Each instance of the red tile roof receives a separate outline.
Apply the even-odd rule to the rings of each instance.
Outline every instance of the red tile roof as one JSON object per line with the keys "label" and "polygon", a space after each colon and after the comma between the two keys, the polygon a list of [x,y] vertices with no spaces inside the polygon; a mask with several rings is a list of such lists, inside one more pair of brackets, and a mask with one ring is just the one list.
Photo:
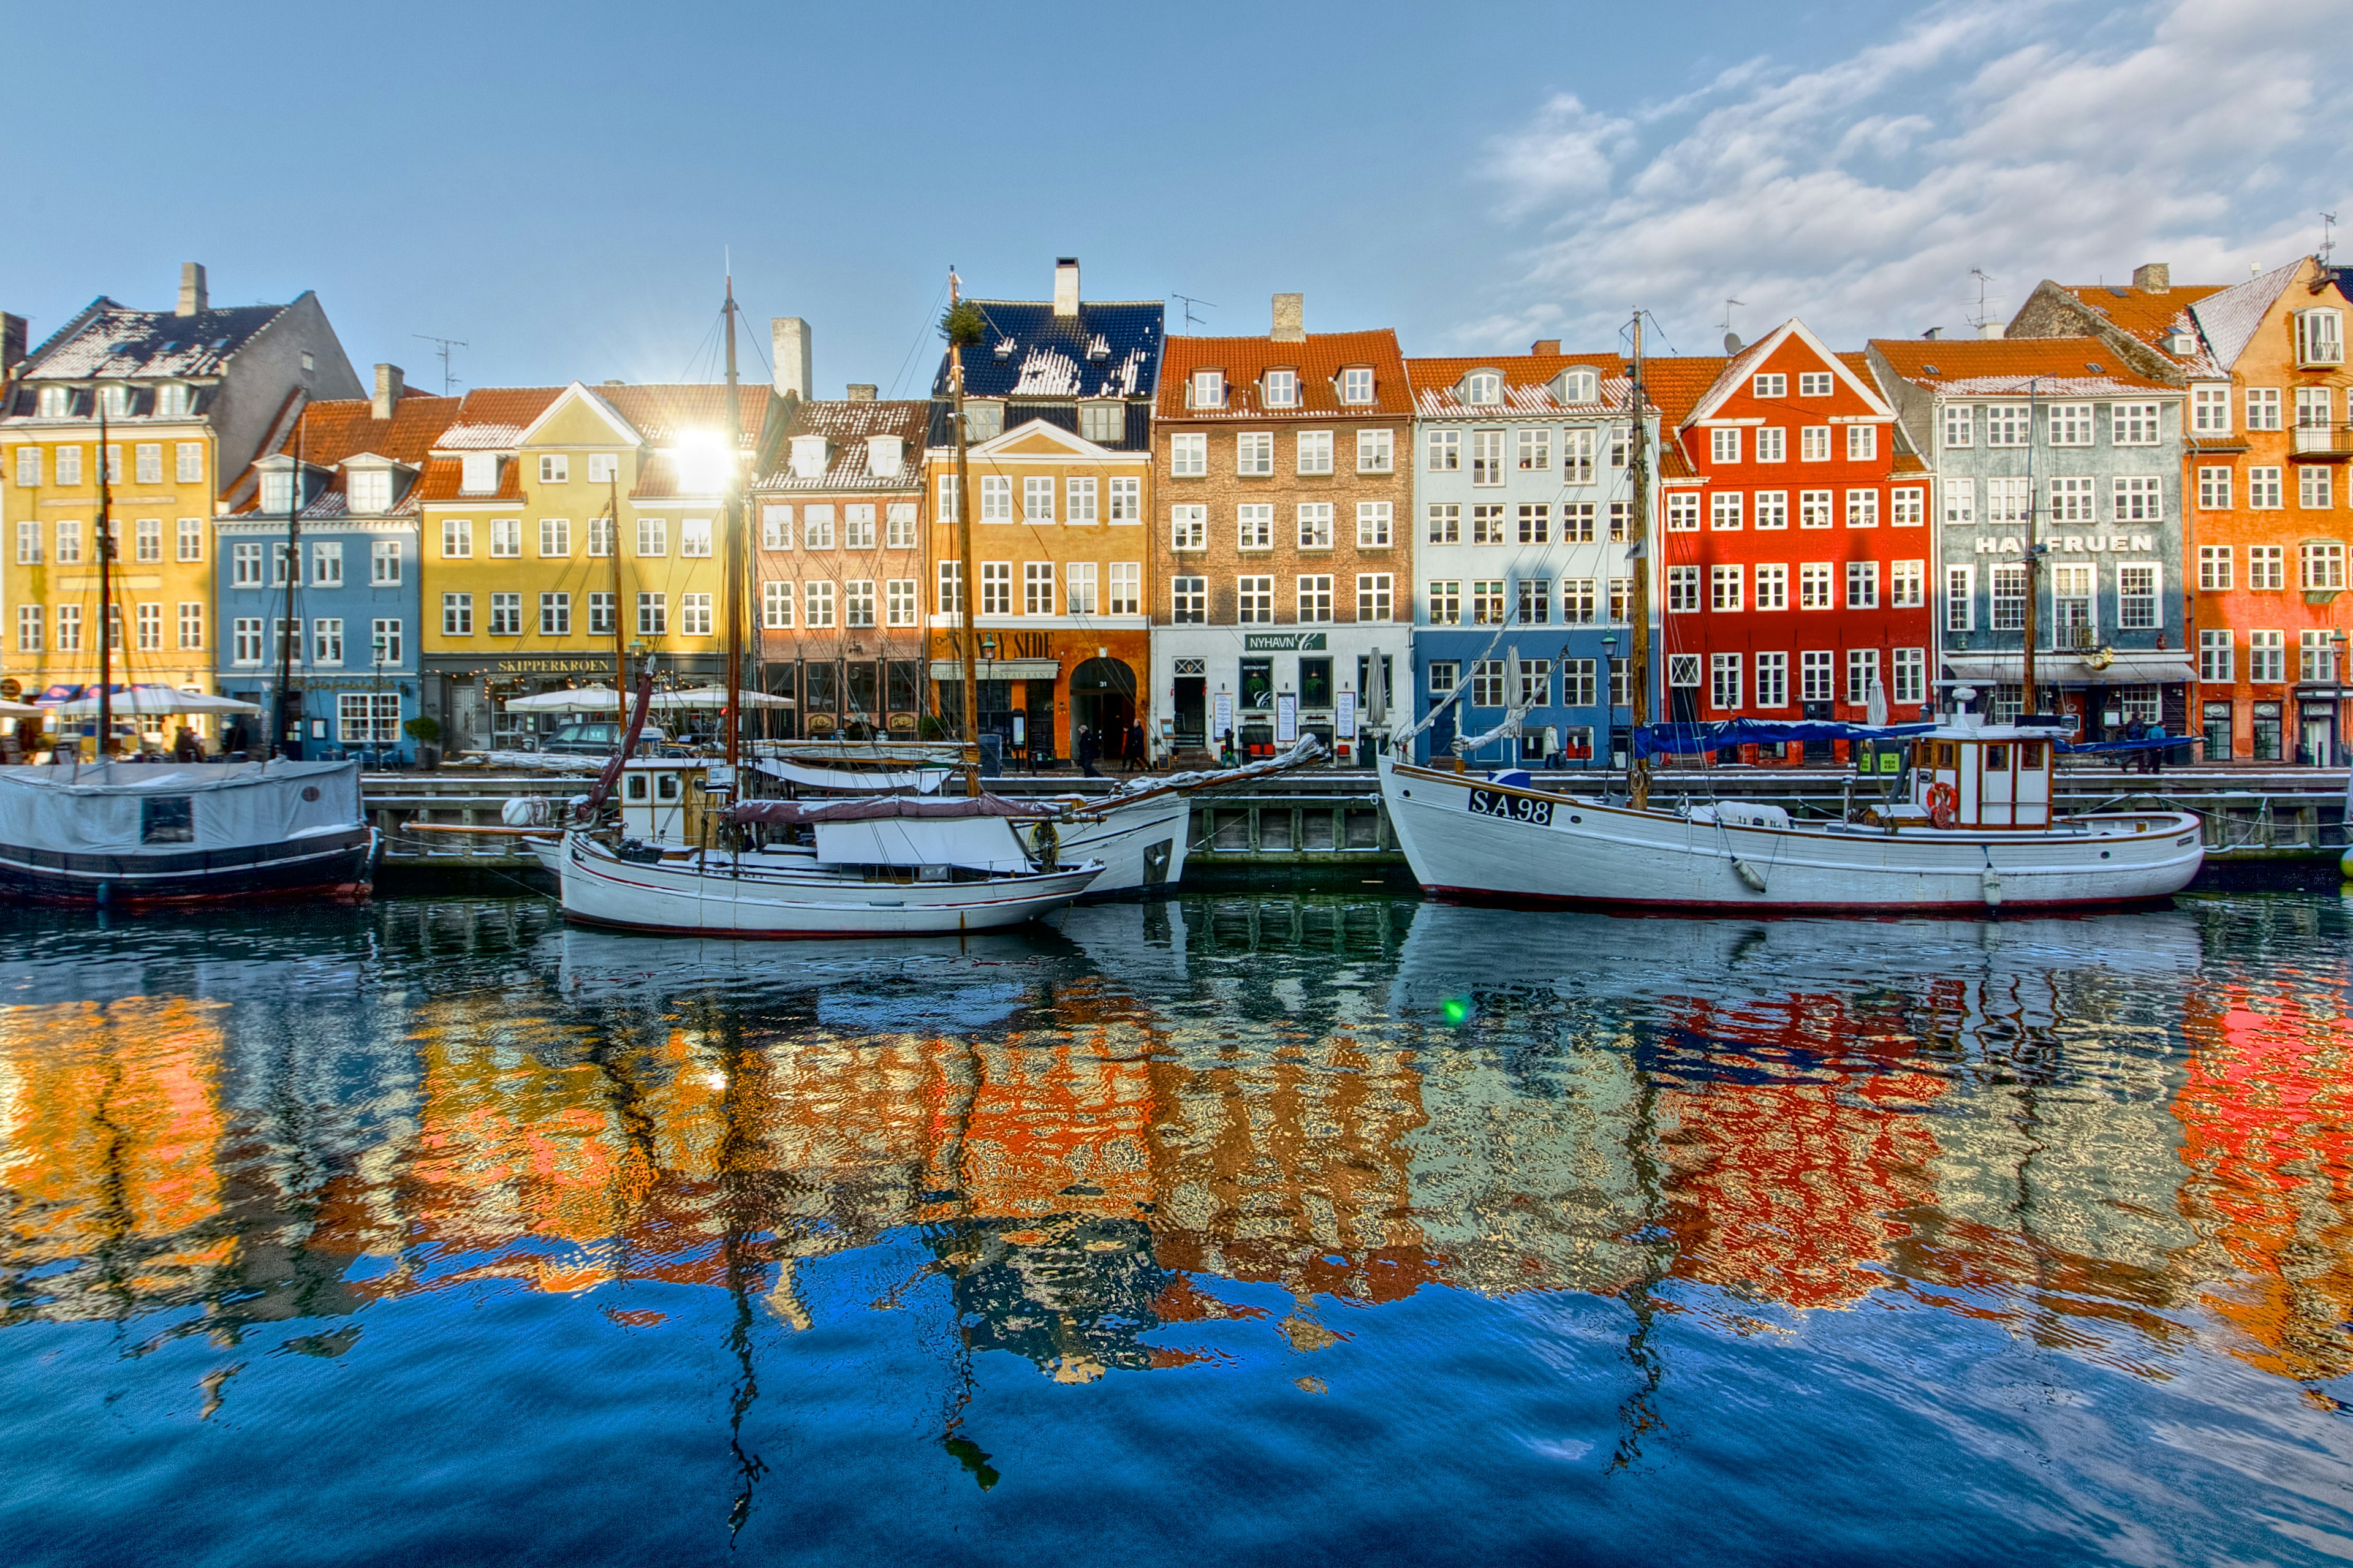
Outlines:
{"label": "red tile roof", "polygon": [[463,394],[459,414],[439,438],[435,450],[501,449],[514,446],[522,433],[565,390],[561,387],[534,387],[527,388],[481,388]]}
{"label": "red tile roof", "polygon": [[[1303,341],[1278,341],[1262,337],[1172,337],[1166,340],[1155,415],[1163,420],[1317,418],[1410,416],[1413,405],[1405,363],[1394,330],[1307,334]],[[1282,367],[1299,372],[1299,406],[1270,410],[1259,404],[1261,373]],[[1226,374],[1228,404],[1223,408],[1198,409],[1187,405],[1191,374],[1197,369],[1220,369]],[[1372,367],[1376,399],[1370,405],[1344,405],[1338,400],[1337,377],[1344,367]]]}
{"label": "red tile roof", "polygon": [[1660,411],[1662,422],[1671,428],[1680,424],[1705,395],[1732,360],[1727,356],[1679,356],[1646,360],[1644,366],[1645,391],[1651,401]]}
{"label": "red tile roof", "polygon": [[[1415,358],[1405,361],[1419,415],[1425,416],[1472,416],[1489,411],[1461,404],[1455,395],[1462,377],[1474,369],[1492,369],[1502,374],[1505,392],[1504,413],[1545,413],[1571,406],[1596,409],[1624,408],[1631,394],[1627,362],[1615,353],[1551,353],[1477,357]],[[1552,397],[1551,382],[1563,369],[1579,365],[1598,372],[1597,399],[1587,405],[1563,405]]]}
{"label": "red tile roof", "polygon": [[[682,433],[698,429],[717,431],[725,427],[726,390],[723,384],[657,384],[599,386],[591,389],[655,447],[673,447]],[[755,445],[766,416],[772,388],[762,382],[739,385],[740,443],[747,451]]]}
{"label": "red tile roof", "polygon": [[[305,465],[333,469],[348,458],[370,452],[413,467],[421,466],[445,429],[459,415],[461,399],[410,393],[400,399],[390,420],[376,420],[370,399],[321,401],[308,405],[298,418],[282,422],[279,441],[262,455],[291,455],[299,451]],[[251,512],[258,505],[258,472],[250,468],[226,493],[231,500],[231,515]],[[338,468],[329,479],[322,497],[341,495],[344,478]]]}
{"label": "red tile roof", "polygon": [[2162,346],[2161,342],[2188,307],[2221,290],[2228,285],[2187,285],[2152,291],[2128,286],[2061,285],[2063,289],[2125,332],[2154,346]]}
{"label": "red tile roof", "polygon": [[2083,337],[2025,339],[1921,339],[1873,340],[1871,345],[1900,378],[1919,385],[1967,396],[2026,393],[2030,381],[2054,395],[2101,395],[2140,392],[2179,393],[2179,389],[2137,372],[2100,338]]}
{"label": "red tile roof", "polygon": [[522,500],[521,463],[511,457],[501,458],[501,482],[495,493],[462,492],[462,461],[457,458],[435,457],[426,466],[424,474],[413,491],[421,500],[431,503],[478,503]]}

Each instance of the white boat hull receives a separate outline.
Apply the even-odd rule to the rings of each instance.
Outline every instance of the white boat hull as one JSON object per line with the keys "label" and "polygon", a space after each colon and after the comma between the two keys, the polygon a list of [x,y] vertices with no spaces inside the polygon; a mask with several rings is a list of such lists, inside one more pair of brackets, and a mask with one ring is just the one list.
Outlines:
{"label": "white boat hull", "polygon": [[860,874],[819,867],[807,856],[749,854],[738,860],[713,858],[706,870],[698,857],[675,857],[654,864],[623,860],[595,840],[576,832],[565,835],[560,861],[561,901],[565,918],[584,923],[643,931],[769,938],[944,934],[1005,928],[1050,913],[1073,901],[1101,872],[1095,863],[958,883],[866,880]]}
{"label": "white boat hull", "polygon": [[1087,889],[1090,897],[1152,889],[1180,882],[1188,847],[1190,798],[1183,794],[1173,794],[1127,805],[1108,806],[1099,818],[1059,825],[1060,857],[1070,860],[1101,860],[1104,865],[1103,875]]}
{"label": "white boat hull", "polygon": [[2067,820],[2051,830],[1883,829],[1845,824],[1778,827],[1720,824],[1492,783],[1480,776],[1418,767],[1382,758],[1379,774],[1390,821],[1413,873],[1424,888],[1451,897],[1707,912],[1814,911],[1946,911],[2111,906],[2161,900],[2189,885],[2203,863],[2200,819],[2180,812],[2117,813]]}

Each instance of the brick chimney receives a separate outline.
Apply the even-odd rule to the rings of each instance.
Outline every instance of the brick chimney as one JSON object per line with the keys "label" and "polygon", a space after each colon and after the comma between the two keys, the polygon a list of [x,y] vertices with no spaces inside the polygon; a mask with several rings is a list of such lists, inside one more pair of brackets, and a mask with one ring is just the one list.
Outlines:
{"label": "brick chimney", "polygon": [[1071,257],[1058,258],[1055,272],[1054,291],[1054,313],[1057,318],[1076,318],[1080,312],[1080,266],[1078,258]]}
{"label": "brick chimney", "polygon": [[181,279],[175,314],[184,317],[192,316],[208,310],[208,293],[206,268],[200,263],[190,262],[183,264]]}
{"label": "brick chimney", "polygon": [[1532,355],[1542,356],[1558,356],[1561,352],[1561,340],[1538,340],[1532,344],[1530,352]]}
{"label": "brick chimney", "polygon": [[813,379],[812,338],[810,325],[802,318],[772,318],[772,338],[775,392],[806,399],[810,395]]}
{"label": "brick chimney", "polygon": [[1282,293],[1272,296],[1272,329],[1270,335],[1272,342],[1303,342],[1303,295],[1300,293]]}
{"label": "brick chimney", "polygon": [[28,322],[26,317],[0,311],[0,380],[5,380],[26,356],[28,340]]}
{"label": "brick chimney", "polygon": [[405,377],[402,368],[390,363],[381,363],[375,365],[375,389],[372,400],[372,417],[378,421],[389,422],[394,417],[398,403],[405,393]]}
{"label": "brick chimney", "polygon": [[2147,263],[2136,268],[2133,273],[2133,284],[2136,289],[2147,292],[2162,292],[2170,289],[2169,263]]}
{"label": "brick chimney", "polygon": [[876,401],[878,393],[878,384],[849,384],[847,387],[847,400],[853,403],[871,403]]}

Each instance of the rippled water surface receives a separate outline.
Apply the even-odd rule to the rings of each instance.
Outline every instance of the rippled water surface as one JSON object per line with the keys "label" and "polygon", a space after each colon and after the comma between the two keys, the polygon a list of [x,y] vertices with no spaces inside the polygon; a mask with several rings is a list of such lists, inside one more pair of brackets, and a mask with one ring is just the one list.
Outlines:
{"label": "rippled water surface", "polygon": [[1234,1562],[2316,1562],[2353,1556],[2353,1090],[2348,1090],[2348,913],[2335,894],[2210,895],[2165,913],[2063,921],[1689,923],[1432,907],[1367,887],[1361,896],[1211,896],[1073,910],[1059,930],[950,944],[744,947],[568,931],[535,900],[388,900],[365,910],[121,925],[14,916],[0,935],[0,1555],[14,1563],[1113,1562],[1176,1550]]}

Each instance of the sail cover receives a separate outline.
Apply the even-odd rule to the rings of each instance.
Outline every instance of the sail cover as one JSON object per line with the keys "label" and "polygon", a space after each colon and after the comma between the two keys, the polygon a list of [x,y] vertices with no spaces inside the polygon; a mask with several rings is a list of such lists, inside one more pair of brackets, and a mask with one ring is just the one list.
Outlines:
{"label": "sail cover", "polygon": [[1030,861],[1007,818],[977,816],[956,818],[902,817],[818,822],[815,826],[817,861],[822,866],[953,867],[987,871],[1017,872],[1030,869]]}
{"label": "sail cover", "polygon": [[265,764],[125,764],[0,767],[0,844],[71,853],[181,853],[273,844],[311,833],[359,826],[363,823],[359,763],[274,761]]}

